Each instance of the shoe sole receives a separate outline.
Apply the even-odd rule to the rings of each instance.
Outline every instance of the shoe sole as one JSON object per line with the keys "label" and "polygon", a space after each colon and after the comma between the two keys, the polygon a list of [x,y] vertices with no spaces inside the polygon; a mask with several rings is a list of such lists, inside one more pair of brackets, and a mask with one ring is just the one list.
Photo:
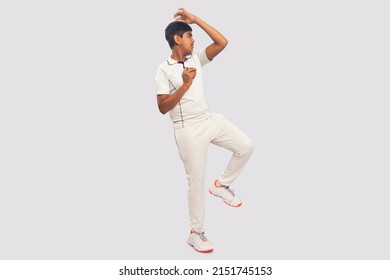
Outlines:
{"label": "shoe sole", "polygon": [[216,194],[215,194],[210,190],[209,189],[209,193],[216,197],[221,198],[225,204],[227,204],[229,206],[237,208],[241,206],[242,204],[242,203],[241,201],[238,205],[234,205],[230,204],[223,199],[223,198]]}
{"label": "shoe sole", "polygon": [[214,249],[202,250],[197,250],[193,245],[188,242],[187,242],[189,246],[190,246],[196,251],[200,253],[209,253],[213,252]]}

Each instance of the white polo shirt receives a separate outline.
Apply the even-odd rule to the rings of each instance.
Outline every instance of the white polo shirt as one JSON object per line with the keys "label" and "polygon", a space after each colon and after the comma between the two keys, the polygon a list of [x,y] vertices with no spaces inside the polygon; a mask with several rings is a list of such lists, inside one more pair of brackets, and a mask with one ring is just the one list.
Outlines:
{"label": "white polo shirt", "polygon": [[[182,97],[178,104],[174,108],[169,111],[171,119],[174,123],[179,122],[184,122],[207,114],[208,110],[208,105],[207,105],[204,93],[203,82],[202,67],[211,61],[206,56],[205,50],[200,50],[188,55],[184,63],[184,67],[192,67],[196,68],[196,76],[193,80],[192,84]],[[157,95],[162,94],[173,94],[183,83],[182,75],[183,71],[183,64],[169,57],[166,61],[159,65],[155,78]]]}

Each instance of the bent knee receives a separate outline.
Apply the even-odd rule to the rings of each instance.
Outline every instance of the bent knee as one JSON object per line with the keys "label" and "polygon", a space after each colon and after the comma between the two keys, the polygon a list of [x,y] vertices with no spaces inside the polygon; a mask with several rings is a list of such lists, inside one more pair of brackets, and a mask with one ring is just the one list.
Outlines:
{"label": "bent knee", "polygon": [[254,145],[253,141],[249,138],[248,138],[245,144],[245,149],[246,149],[248,154],[252,154],[252,153],[254,149]]}
{"label": "bent knee", "polygon": [[253,141],[248,137],[242,142],[240,149],[238,153],[241,156],[249,156],[253,153],[254,147]]}

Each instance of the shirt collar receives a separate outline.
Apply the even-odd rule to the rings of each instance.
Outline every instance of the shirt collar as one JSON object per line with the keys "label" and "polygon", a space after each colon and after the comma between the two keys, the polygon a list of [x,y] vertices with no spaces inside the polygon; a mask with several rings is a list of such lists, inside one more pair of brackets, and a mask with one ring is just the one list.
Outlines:
{"label": "shirt collar", "polygon": [[[170,65],[178,64],[179,62],[170,57],[167,59],[167,63]],[[192,55],[193,54],[188,54],[190,55],[187,55],[184,61],[185,61],[191,57]]]}

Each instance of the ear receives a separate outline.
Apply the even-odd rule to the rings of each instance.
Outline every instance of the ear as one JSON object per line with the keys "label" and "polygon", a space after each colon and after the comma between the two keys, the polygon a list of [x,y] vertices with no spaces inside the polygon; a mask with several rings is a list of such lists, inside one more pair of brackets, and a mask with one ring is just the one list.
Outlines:
{"label": "ear", "polygon": [[177,45],[179,45],[181,41],[181,37],[177,34],[174,35],[174,40]]}

